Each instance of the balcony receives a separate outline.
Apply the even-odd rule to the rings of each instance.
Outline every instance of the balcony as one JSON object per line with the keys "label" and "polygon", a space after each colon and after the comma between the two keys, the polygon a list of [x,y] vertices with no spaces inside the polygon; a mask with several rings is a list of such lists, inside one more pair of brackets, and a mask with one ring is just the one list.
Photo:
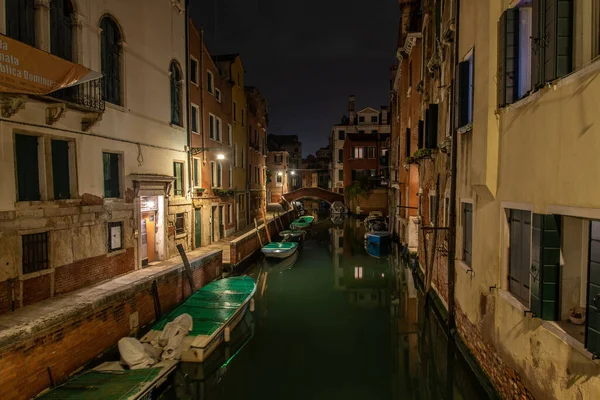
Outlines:
{"label": "balcony", "polygon": [[103,78],[98,79],[86,82],[79,85],[59,90],[55,92],[51,93],[47,96],[61,101],[67,103],[72,108],[79,109],[83,111],[94,112],[105,112],[105,102],[103,98]]}

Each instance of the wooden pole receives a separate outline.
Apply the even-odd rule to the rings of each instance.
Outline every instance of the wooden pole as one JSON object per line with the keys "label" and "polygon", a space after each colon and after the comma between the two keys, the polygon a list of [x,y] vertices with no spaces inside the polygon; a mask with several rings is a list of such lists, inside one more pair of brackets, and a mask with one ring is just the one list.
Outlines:
{"label": "wooden pole", "polygon": [[[426,281],[426,294],[428,294],[431,288],[433,272],[433,269],[436,253],[438,231],[434,229],[433,234],[432,249],[429,260],[428,273]],[[436,191],[435,198],[436,204],[433,216],[430,216],[430,219],[434,221],[434,226],[438,227],[439,203],[439,173],[437,177],[436,187]]]}
{"label": "wooden pole", "polygon": [[266,211],[266,207],[264,207],[262,213],[263,211],[263,218],[266,232],[269,243],[273,242],[272,241],[269,229],[267,215]]}
{"label": "wooden pole", "polygon": [[262,249],[263,245],[263,244],[258,227],[257,219],[255,218],[254,217],[254,222],[257,235],[258,238]]}

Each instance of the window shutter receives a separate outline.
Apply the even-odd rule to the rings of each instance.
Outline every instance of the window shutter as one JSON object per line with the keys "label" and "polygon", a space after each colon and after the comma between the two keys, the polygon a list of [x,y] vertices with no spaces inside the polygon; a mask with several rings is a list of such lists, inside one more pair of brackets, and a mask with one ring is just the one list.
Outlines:
{"label": "window shutter", "polygon": [[424,122],[423,120],[419,120],[418,123],[418,147],[419,149],[423,148],[424,142]]}
{"label": "window shutter", "polygon": [[544,26],[546,35],[545,40],[544,67],[545,81],[548,82],[572,72],[573,36],[573,0],[545,0]]}
{"label": "window shutter", "polygon": [[458,75],[457,79],[458,89],[458,95],[456,113],[456,129],[461,128],[469,123],[469,94],[471,89],[469,80],[470,70],[470,65],[469,61],[463,61],[458,64]]}
{"label": "window shutter", "polygon": [[547,320],[559,320],[559,305],[558,301],[559,297],[560,277],[560,247],[561,243],[560,220],[560,216],[550,215],[534,214],[533,219],[532,239],[531,276],[531,309],[537,317]]}
{"label": "window shutter", "polygon": [[542,45],[544,34],[542,28],[544,25],[543,11],[545,8],[545,0],[532,0],[532,39],[531,46],[532,44],[531,55],[531,81],[532,89],[536,89],[544,85],[543,71],[544,49]]}
{"label": "window shutter", "polygon": [[63,199],[69,199],[71,196],[70,191],[69,156],[69,142],[60,140],[52,140],[51,144],[52,160],[52,171],[54,194],[54,200]]}
{"label": "window shutter", "polygon": [[406,144],[405,155],[406,157],[410,157],[411,155],[411,148],[410,150],[411,144],[411,132],[410,128],[407,128],[406,131],[405,138]]}
{"label": "window shutter", "polygon": [[426,148],[431,149],[437,148],[437,144],[438,112],[438,104],[430,104],[428,109],[426,111],[427,123],[426,130],[427,128],[426,143]]}
{"label": "window shutter", "polygon": [[16,134],[15,137],[15,145],[17,178],[18,196],[18,201],[36,201],[40,200],[38,162],[38,137],[34,136]]}
{"label": "window shutter", "polygon": [[505,11],[500,18],[498,38],[498,106],[501,107],[512,103],[518,99],[518,78],[519,31],[519,17],[520,13],[518,8],[512,8]]}
{"label": "window shutter", "polygon": [[586,315],[586,332],[585,343],[587,350],[591,352],[595,357],[600,357],[600,221],[590,221],[589,257],[588,284],[587,291],[588,295]]}

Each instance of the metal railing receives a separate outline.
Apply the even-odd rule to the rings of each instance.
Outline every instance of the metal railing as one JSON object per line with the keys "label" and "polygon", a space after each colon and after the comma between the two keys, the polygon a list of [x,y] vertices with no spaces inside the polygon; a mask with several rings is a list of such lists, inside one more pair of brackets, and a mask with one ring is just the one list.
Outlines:
{"label": "metal railing", "polygon": [[100,112],[104,112],[105,108],[105,102],[103,98],[103,77],[95,80],[90,81],[71,87],[59,90],[49,94],[48,96],[91,111]]}

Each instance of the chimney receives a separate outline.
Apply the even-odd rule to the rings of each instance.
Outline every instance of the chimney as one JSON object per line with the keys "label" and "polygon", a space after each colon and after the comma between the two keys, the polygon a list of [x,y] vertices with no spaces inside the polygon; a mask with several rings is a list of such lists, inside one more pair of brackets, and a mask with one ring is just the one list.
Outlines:
{"label": "chimney", "polygon": [[382,106],[381,109],[381,124],[383,125],[387,125],[388,123],[388,107],[386,106]]}
{"label": "chimney", "polygon": [[350,124],[355,124],[355,120],[356,116],[355,111],[355,97],[354,95],[350,95],[349,98],[349,114]]}

